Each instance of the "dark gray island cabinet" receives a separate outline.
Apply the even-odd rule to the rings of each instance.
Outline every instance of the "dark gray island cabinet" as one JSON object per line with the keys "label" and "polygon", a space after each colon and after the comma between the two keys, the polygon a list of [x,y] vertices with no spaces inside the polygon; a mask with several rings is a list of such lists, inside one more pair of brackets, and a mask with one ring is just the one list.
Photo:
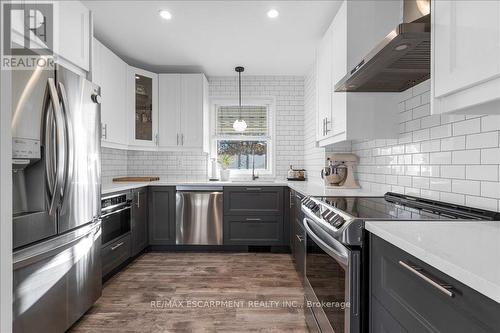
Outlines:
{"label": "dark gray island cabinet", "polygon": [[369,238],[370,294],[370,333],[395,332],[428,332],[473,333],[500,332],[500,304],[467,286],[375,235],[370,234]]}
{"label": "dark gray island cabinet", "polygon": [[224,195],[223,199],[224,203],[223,241],[225,245],[254,245],[277,246],[285,245],[284,236],[284,187],[268,186],[256,186],[240,187],[224,187]]}
{"label": "dark gray island cabinet", "polygon": [[176,189],[172,186],[150,186],[148,196],[149,203],[148,222],[149,234],[149,245],[153,246],[158,245],[170,245],[175,244],[175,219],[176,197]]}

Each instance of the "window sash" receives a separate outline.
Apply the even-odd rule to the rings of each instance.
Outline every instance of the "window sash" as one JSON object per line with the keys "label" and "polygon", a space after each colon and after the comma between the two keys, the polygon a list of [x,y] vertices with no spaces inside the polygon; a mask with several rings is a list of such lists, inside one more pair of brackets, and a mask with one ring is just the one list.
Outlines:
{"label": "window sash", "polygon": [[[269,135],[269,109],[268,105],[242,105],[241,108],[236,105],[216,105],[216,122],[215,135],[218,136],[255,136],[260,137]],[[241,114],[241,119],[245,120],[248,126],[244,133],[238,133],[232,127],[235,120],[240,119]]]}

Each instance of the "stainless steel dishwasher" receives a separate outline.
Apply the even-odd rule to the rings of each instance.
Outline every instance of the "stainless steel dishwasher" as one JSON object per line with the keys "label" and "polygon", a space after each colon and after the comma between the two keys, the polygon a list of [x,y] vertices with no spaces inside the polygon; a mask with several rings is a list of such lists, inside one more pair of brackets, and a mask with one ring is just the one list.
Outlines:
{"label": "stainless steel dishwasher", "polygon": [[195,245],[221,245],[223,242],[223,194],[222,187],[206,186],[176,186],[176,244]]}

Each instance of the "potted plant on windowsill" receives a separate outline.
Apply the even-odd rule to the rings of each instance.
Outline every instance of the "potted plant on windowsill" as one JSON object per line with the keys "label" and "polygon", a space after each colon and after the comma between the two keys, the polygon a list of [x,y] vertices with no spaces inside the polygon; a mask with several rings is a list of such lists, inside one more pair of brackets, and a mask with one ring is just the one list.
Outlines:
{"label": "potted plant on windowsill", "polygon": [[228,181],[230,176],[230,172],[229,167],[232,162],[232,158],[230,155],[224,154],[219,157],[219,164],[221,165],[220,176],[220,180],[223,181]]}

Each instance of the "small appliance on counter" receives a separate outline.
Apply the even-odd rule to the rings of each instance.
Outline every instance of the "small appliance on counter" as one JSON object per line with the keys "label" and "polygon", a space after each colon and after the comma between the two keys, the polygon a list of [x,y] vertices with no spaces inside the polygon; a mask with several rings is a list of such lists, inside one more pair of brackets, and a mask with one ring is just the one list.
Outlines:
{"label": "small appliance on counter", "polygon": [[305,181],[306,179],[306,170],[304,169],[293,169],[292,165],[290,165],[290,167],[287,173],[287,180],[290,181]]}
{"label": "small appliance on counter", "polygon": [[326,159],[328,165],[321,170],[321,176],[324,180],[327,187],[331,187],[352,189],[361,188],[354,177],[354,167],[359,161],[356,155],[349,153],[329,153]]}

